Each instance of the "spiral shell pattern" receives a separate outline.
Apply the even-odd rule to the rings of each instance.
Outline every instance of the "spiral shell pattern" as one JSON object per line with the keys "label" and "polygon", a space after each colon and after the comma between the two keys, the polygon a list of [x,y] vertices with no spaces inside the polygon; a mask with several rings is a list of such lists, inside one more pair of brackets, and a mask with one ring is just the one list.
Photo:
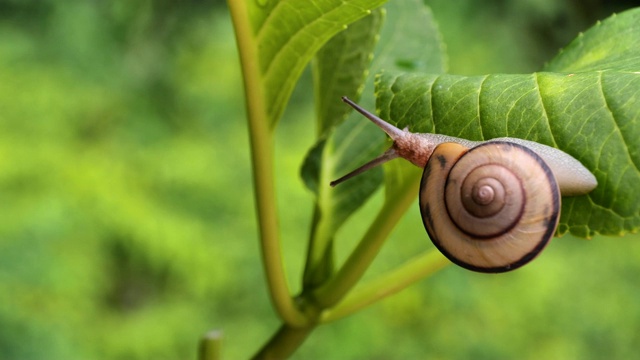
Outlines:
{"label": "spiral shell pattern", "polygon": [[519,144],[502,141],[489,141],[470,149],[456,143],[444,143],[436,147],[424,170],[420,188],[419,204],[424,225],[435,246],[454,263],[474,271],[495,273],[513,270],[531,261],[546,245],[555,232],[560,214],[560,192],[553,174],[549,167],[536,153]]}

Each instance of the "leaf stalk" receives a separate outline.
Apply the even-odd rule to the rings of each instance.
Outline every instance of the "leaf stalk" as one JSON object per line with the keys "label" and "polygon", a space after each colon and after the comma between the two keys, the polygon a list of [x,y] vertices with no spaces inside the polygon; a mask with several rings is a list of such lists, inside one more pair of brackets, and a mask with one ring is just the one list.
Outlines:
{"label": "leaf stalk", "polygon": [[378,253],[388,236],[411,204],[415,201],[415,195],[419,179],[407,183],[392,196],[386,196],[385,201],[377,216],[361,239],[357,246],[336,274],[326,283],[313,292],[313,300],[320,307],[326,309],[334,306],[341,301],[346,294],[351,290],[364,274]]}
{"label": "leaf stalk", "polygon": [[348,295],[344,301],[340,303],[335,307],[326,311],[321,318],[322,323],[333,322],[356,312],[380,300],[397,293],[411,285],[429,276],[450,264],[450,261],[443,256],[438,250],[430,250],[406,262],[397,268],[366,284],[359,288],[352,294]]}

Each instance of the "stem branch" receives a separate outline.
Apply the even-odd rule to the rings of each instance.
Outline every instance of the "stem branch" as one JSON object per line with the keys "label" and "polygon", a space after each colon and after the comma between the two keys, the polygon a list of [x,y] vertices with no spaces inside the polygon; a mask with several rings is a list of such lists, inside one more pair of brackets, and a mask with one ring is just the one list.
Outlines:
{"label": "stem branch", "polygon": [[333,278],[324,285],[313,292],[313,297],[316,304],[323,308],[327,309],[332,307],[342,300],[346,293],[353,288],[368,268],[390,233],[407,209],[414,201],[419,181],[412,181],[407,183],[395,192],[393,196],[386,195],[384,203],[378,214],[356,248]]}
{"label": "stem branch", "polygon": [[384,298],[394,294],[404,289],[414,283],[432,274],[441,269],[450,263],[439,251],[433,250],[424,253],[408,261],[396,269],[367,284],[358,289],[335,307],[325,312],[322,318],[323,323],[334,321],[349,315]]}
{"label": "stem branch", "polygon": [[221,358],[222,336],[222,332],[217,330],[213,330],[204,335],[200,342],[199,353],[198,360],[220,360]]}
{"label": "stem branch", "polygon": [[313,330],[315,326],[311,326],[302,328],[293,328],[285,324],[284,323],[274,335],[253,358],[254,360],[279,359],[286,359],[302,344]]}

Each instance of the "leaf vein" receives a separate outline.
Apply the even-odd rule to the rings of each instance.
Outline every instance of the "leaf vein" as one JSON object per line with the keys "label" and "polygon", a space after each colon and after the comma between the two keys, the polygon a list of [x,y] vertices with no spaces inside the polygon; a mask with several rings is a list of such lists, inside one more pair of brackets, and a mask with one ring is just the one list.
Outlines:
{"label": "leaf vein", "polygon": [[625,137],[625,132],[622,131],[619,124],[614,111],[612,111],[604,91],[603,82],[603,73],[605,72],[599,71],[598,83],[600,92],[606,109],[609,113],[613,121],[613,124],[617,133],[622,140],[621,142],[625,149],[625,153],[628,159],[629,163],[633,164],[636,173],[640,173],[639,169],[639,165],[635,162],[633,157],[630,155],[631,151],[628,144],[630,140]]}
{"label": "leaf vein", "polygon": [[552,145],[557,148],[558,146],[553,132],[551,129],[551,120],[548,112],[545,106],[538,78],[540,74],[536,72],[531,75],[534,77],[535,90],[536,89],[540,104],[543,114],[544,119],[546,119],[545,123],[547,127],[552,141]]}
{"label": "leaf vein", "polygon": [[477,115],[479,127],[480,135],[480,140],[484,141],[485,139],[483,128],[481,112],[481,94],[483,90],[483,87],[488,78],[488,75],[485,75],[479,85],[477,99]]}

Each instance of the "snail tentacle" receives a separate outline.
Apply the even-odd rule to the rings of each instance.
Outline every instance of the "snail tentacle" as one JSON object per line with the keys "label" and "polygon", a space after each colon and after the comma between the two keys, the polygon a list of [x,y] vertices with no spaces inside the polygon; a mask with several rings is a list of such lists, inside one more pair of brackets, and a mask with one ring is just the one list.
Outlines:
{"label": "snail tentacle", "polygon": [[399,157],[397,153],[394,148],[390,148],[384,153],[380,156],[363,165],[349,173],[336,180],[330,182],[330,186],[333,187],[347,180],[381,164]]}
{"label": "snail tentacle", "polygon": [[429,134],[418,134],[409,132],[407,128],[402,130],[385,121],[374,114],[361,107],[346,97],[342,97],[343,101],[348,104],[384,131],[394,141],[392,146],[384,154],[350,173],[337,180],[331,182],[330,185],[334,186],[350,178],[387,161],[400,157],[405,159],[417,166],[423,168],[426,164],[436,146],[444,141],[443,137],[439,135]]}
{"label": "snail tentacle", "polygon": [[343,95],[342,100],[375,124],[391,137],[394,141],[398,139],[403,137],[408,131],[400,129],[394,126],[380,118],[374,114],[361,107],[347,97]]}

